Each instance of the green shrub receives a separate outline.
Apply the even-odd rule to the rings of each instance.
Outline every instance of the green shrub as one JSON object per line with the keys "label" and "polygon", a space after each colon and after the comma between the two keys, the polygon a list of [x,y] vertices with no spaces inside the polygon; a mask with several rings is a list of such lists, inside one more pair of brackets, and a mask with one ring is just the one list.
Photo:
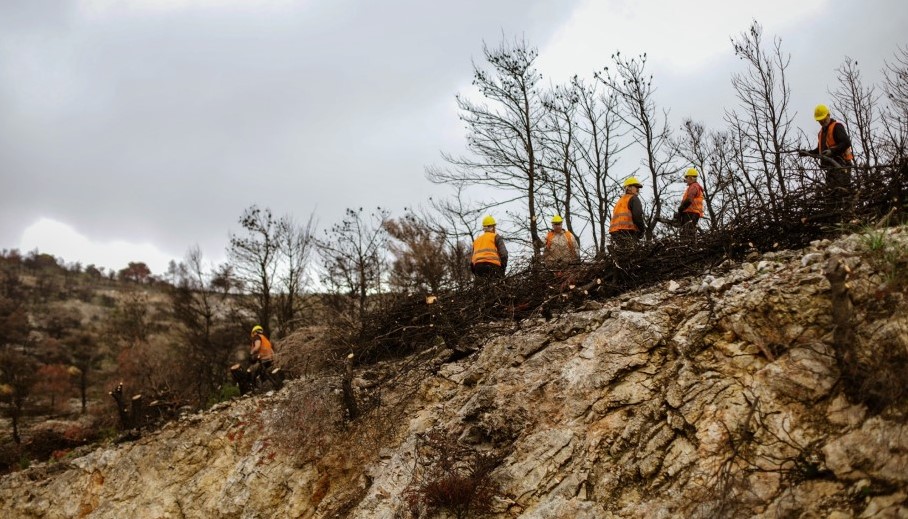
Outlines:
{"label": "green shrub", "polygon": [[230,383],[225,383],[220,387],[220,391],[209,399],[208,404],[209,407],[215,404],[229,400],[240,395],[240,389],[236,384]]}

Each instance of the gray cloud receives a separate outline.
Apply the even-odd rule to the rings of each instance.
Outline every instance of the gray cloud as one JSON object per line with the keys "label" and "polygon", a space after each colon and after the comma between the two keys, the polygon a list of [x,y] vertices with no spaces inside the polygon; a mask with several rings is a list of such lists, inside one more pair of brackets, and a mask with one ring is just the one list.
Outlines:
{"label": "gray cloud", "polygon": [[439,128],[459,124],[453,111],[453,95],[470,81],[471,57],[479,55],[483,39],[495,43],[503,34],[524,34],[536,44],[542,44],[570,11],[570,4],[553,9],[544,2],[508,2],[314,2],[291,8],[250,9],[246,8],[116,11],[85,18],[72,2],[3,3],[0,9],[0,143],[3,201],[0,211],[0,246],[14,246],[21,230],[42,215],[69,223],[96,240],[121,239],[153,242],[176,256],[192,244],[220,251],[243,208],[255,203],[302,218],[318,206],[321,221],[333,222],[346,206],[379,205],[400,208],[417,203],[436,190],[423,177],[423,165],[437,160],[439,150],[456,147]]}
{"label": "gray cloud", "polygon": [[[87,17],[77,1],[32,0],[0,3],[0,248],[15,246],[22,230],[42,216],[68,223],[94,240],[149,241],[176,257],[197,242],[208,255],[220,255],[243,209],[254,203],[304,219],[315,209],[323,226],[339,219],[345,207],[381,205],[399,210],[446,191],[424,180],[423,166],[439,162],[439,150],[458,152],[463,148],[463,130],[454,108],[454,95],[469,88],[472,59],[480,59],[482,42],[518,35],[542,49],[579,3],[510,0],[452,2],[319,0],[281,8],[249,8],[236,1],[224,8],[132,9],[121,7]],[[897,0],[875,0],[859,5],[832,0],[826,11],[797,28],[766,26],[766,34],[783,36],[783,48],[792,55],[793,108],[805,114],[835,85],[835,69],[846,55],[858,59],[871,82],[904,38],[908,12]],[[659,101],[670,109],[674,127],[687,115],[719,127],[723,108],[735,103],[729,77],[739,66],[729,44],[726,53],[692,76],[655,69]],[[588,67],[574,72],[584,75],[608,63],[608,54],[624,46],[619,40],[597,54],[592,48]],[[747,27],[706,27],[678,29],[721,31],[733,36]]]}

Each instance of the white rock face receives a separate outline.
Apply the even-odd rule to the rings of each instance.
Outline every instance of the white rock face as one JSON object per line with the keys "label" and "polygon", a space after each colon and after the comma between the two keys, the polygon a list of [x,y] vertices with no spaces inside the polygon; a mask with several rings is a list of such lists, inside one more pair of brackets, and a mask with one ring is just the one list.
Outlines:
{"label": "white rock face", "polygon": [[[502,518],[849,517],[908,517],[908,431],[903,406],[870,409],[842,378],[841,354],[833,342],[833,321],[823,258],[837,254],[852,270],[849,282],[855,309],[856,352],[868,359],[888,348],[908,348],[908,306],[901,291],[881,295],[875,262],[859,256],[860,239],[847,238],[833,242],[819,241],[806,251],[783,251],[712,277],[682,280],[592,305],[585,311],[557,316],[552,322],[525,322],[517,332],[508,323],[489,327],[488,339],[476,353],[451,363],[448,351],[374,368],[396,376],[381,385],[381,405],[359,423],[339,428],[336,416],[281,411],[288,402],[299,402],[309,384],[326,383],[325,399],[337,399],[330,378],[295,381],[277,395],[241,399],[129,443],[108,446],[63,464],[39,466],[0,479],[0,516],[21,518],[163,518],[352,517],[356,518],[455,517],[451,512],[430,513],[413,505],[428,432],[440,431],[457,440],[457,449],[502,456],[490,476],[498,486],[489,515]],[[306,449],[291,449],[278,435],[287,434],[287,420],[311,428]],[[905,233],[891,232],[890,238],[908,246]]]}

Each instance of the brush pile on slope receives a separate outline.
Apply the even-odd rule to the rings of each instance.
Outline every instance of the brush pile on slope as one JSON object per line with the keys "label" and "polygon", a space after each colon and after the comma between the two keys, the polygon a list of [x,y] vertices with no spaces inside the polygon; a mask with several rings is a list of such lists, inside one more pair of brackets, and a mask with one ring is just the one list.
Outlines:
{"label": "brush pile on slope", "polygon": [[643,243],[631,254],[610,255],[554,272],[539,265],[531,265],[511,270],[516,272],[499,281],[441,294],[401,296],[370,316],[355,337],[338,337],[338,343],[348,343],[360,363],[401,356],[426,348],[441,341],[452,350],[466,352],[474,350],[476,324],[510,319],[517,328],[521,320],[534,316],[546,316],[572,308],[581,308],[588,300],[599,300],[680,276],[700,274],[729,260],[735,261],[769,251],[802,248],[819,238],[832,236],[868,225],[884,226],[906,221],[908,205],[908,161],[898,166],[857,171],[856,177],[864,182],[854,193],[853,200],[844,202],[827,196],[824,187],[811,185],[779,195],[774,205],[752,198],[737,209],[736,218],[717,229],[700,235],[694,245],[674,236]]}

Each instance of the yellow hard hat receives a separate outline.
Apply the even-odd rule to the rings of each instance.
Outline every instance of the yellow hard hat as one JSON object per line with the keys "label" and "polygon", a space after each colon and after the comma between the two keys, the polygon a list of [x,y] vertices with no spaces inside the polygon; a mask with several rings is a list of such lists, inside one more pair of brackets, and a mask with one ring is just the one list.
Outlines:
{"label": "yellow hard hat", "polygon": [[632,176],[625,180],[623,184],[623,187],[634,186],[641,188],[643,187],[636,177]]}
{"label": "yellow hard hat", "polygon": [[252,328],[251,335],[251,336],[255,336],[258,333],[264,333],[264,328],[260,325],[256,325]]}
{"label": "yellow hard hat", "polygon": [[829,116],[829,110],[827,106],[823,104],[820,104],[815,107],[814,116],[815,120],[820,121],[824,119]]}
{"label": "yellow hard hat", "polygon": [[490,226],[495,226],[496,222],[494,218],[490,215],[486,215],[483,219],[482,221],[482,225],[483,227]]}
{"label": "yellow hard hat", "polygon": [[687,177],[697,177],[698,175],[698,171],[694,168],[689,168],[686,172],[684,176]]}
{"label": "yellow hard hat", "polygon": [[563,218],[559,215],[554,215],[551,221],[552,224],[556,224],[563,223]]}

